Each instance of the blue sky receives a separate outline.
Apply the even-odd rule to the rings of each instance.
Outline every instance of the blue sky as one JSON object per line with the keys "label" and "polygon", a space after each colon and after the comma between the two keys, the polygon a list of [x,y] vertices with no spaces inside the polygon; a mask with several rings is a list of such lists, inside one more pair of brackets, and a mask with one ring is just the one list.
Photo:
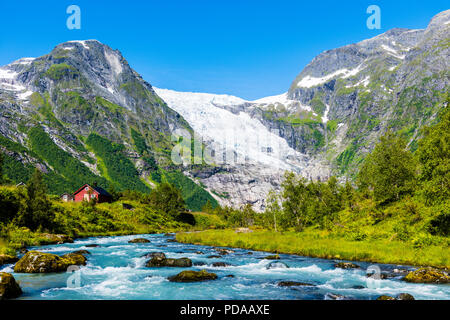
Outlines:
{"label": "blue sky", "polygon": [[[247,99],[254,99],[285,92],[298,73],[318,54],[324,51],[375,36],[393,27],[412,28],[425,28],[434,15],[448,8],[448,0],[418,1],[409,0],[383,1],[338,1],[334,0],[306,1],[226,0],[155,1],[151,0],[103,1],[60,0],[54,1],[10,1],[2,0],[0,4],[0,66],[22,57],[35,57],[47,54],[55,45],[69,40],[96,39],[120,50],[131,66],[153,85],[174,90],[231,94]],[[76,3],[81,9],[81,30],[68,30],[66,26],[66,7]],[[381,30],[369,30],[366,26],[367,15],[366,10],[371,3],[381,7]]]}

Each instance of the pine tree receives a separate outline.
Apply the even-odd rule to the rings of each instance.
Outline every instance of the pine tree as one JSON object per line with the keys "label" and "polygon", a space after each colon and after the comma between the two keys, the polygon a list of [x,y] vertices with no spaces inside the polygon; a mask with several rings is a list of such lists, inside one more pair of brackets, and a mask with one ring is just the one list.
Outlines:
{"label": "pine tree", "polygon": [[51,203],[46,194],[47,188],[43,181],[43,177],[41,171],[36,168],[31,177],[27,183],[25,202],[18,217],[19,224],[27,227],[32,230],[43,229],[50,230],[53,228],[54,220],[54,215],[51,207]]}

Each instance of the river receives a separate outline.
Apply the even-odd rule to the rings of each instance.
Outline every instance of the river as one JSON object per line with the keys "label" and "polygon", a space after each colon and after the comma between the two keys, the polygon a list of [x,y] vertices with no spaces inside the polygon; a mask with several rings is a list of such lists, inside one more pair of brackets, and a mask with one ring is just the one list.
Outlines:
{"label": "river", "polygon": [[[274,268],[267,268],[273,261],[262,259],[270,253],[236,249],[232,252],[219,258],[207,258],[218,254],[214,247],[176,243],[168,241],[170,237],[159,234],[149,235],[105,237],[97,237],[78,239],[74,243],[36,247],[30,249],[59,255],[82,249],[89,250],[88,263],[73,273],[35,274],[20,274],[14,273],[11,266],[4,266],[0,271],[11,272],[19,283],[24,293],[19,299],[55,299],[59,300],[74,299],[130,299],[137,300],[146,299],[165,300],[178,299],[183,300],[226,299],[336,299],[375,299],[381,295],[389,295],[394,296],[400,293],[410,293],[417,299],[441,299],[450,300],[450,285],[436,285],[412,284],[401,281],[401,275],[383,280],[375,280],[366,278],[366,271],[370,263],[356,262],[362,268],[351,270],[338,269],[333,266],[337,261],[281,254],[281,260],[289,269],[276,262]],[[195,264],[204,262],[202,266],[196,265],[188,269],[197,270],[205,269],[218,275],[218,280],[192,283],[176,283],[167,281],[167,277],[178,273],[187,268],[145,268],[147,258],[141,257],[150,252],[163,252],[170,258],[189,257]],[[387,265],[377,264],[382,272],[390,272],[395,269],[414,269],[407,266]],[[294,281],[312,284],[307,286],[282,287],[277,285],[281,281]],[[132,244],[127,242],[135,238],[147,238],[151,243]],[[226,267],[212,267],[213,262],[224,262],[231,265]],[[85,247],[90,244],[98,244],[100,247]]]}

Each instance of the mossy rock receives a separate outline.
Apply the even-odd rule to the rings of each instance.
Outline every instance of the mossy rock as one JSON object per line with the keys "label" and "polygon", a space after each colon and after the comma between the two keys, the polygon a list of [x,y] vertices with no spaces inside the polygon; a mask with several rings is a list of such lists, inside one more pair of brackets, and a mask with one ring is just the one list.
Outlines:
{"label": "mossy rock", "polygon": [[86,264],[87,259],[80,253],[72,252],[74,253],[69,253],[62,256],[60,257],[63,259],[65,259],[69,266],[70,265],[81,265],[85,266]]}
{"label": "mossy rock", "polygon": [[335,268],[348,269],[357,269],[361,267],[353,263],[349,262],[340,262],[334,265]]}
{"label": "mossy rock", "polygon": [[410,295],[412,294],[405,293],[401,293],[395,297],[399,300],[415,300],[414,296]]}
{"label": "mossy rock", "polygon": [[264,258],[264,259],[271,260],[279,260],[280,258],[281,257],[277,254],[273,255],[269,255],[265,257]]}
{"label": "mossy rock", "polygon": [[396,298],[389,296],[386,295],[382,295],[380,296],[375,300],[380,300],[384,301],[391,300],[397,300]]}
{"label": "mossy rock", "polygon": [[315,286],[312,284],[306,283],[294,281],[282,281],[278,283],[278,286],[284,287],[299,286]]}
{"label": "mossy rock", "polygon": [[61,257],[54,254],[44,253],[36,251],[29,251],[17,262],[14,268],[14,272],[19,273],[44,273],[61,272],[65,272],[70,265],[86,265],[86,259],[83,255],[74,253],[70,253]]}
{"label": "mossy rock", "polygon": [[430,283],[441,284],[450,283],[450,277],[447,272],[435,268],[427,267],[425,268],[420,268],[414,271],[408,273],[403,279],[404,281],[414,283]]}
{"label": "mossy rock", "polygon": [[139,238],[135,239],[128,241],[128,243],[149,243],[151,242],[147,239],[142,238]]}
{"label": "mossy rock", "polygon": [[19,297],[22,293],[22,291],[20,287],[17,283],[14,278],[11,274],[7,273],[0,272],[0,300],[11,299],[13,299]]}
{"label": "mossy rock", "polygon": [[11,264],[16,263],[19,259],[19,258],[9,255],[0,254],[0,266],[7,264]]}
{"label": "mossy rock", "polygon": [[169,258],[163,258],[160,256],[155,256],[145,264],[148,267],[191,267],[192,265],[192,261],[188,258],[181,258],[177,259]]}
{"label": "mossy rock", "polygon": [[197,271],[193,271],[189,270],[187,271],[183,271],[176,275],[168,278],[170,282],[197,282],[202,281],[215,280],[218,278],[216,274],[208,272],[205,270]]}
{"label": "mossy rock", "polygon": [[144,255],[141,257],[150,258],[156,258],[161,260],[166,259],[166,257],[165,253],[161,252],[151,252],[149,253]]}

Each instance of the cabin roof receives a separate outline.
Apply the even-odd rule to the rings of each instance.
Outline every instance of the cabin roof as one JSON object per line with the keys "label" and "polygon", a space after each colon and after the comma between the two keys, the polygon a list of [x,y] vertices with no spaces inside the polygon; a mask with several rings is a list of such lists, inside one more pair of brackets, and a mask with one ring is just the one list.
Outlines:
{"label": "cabin roof", "polygon": [[88,184],[85,184],[72,194],[74,195],[78,193],[84,189],[85,187],[89,187],[91,189],[95,192],[101,195],[111,197],[111,196],[107,191],[102,188],[97,186],[93,187]]}

